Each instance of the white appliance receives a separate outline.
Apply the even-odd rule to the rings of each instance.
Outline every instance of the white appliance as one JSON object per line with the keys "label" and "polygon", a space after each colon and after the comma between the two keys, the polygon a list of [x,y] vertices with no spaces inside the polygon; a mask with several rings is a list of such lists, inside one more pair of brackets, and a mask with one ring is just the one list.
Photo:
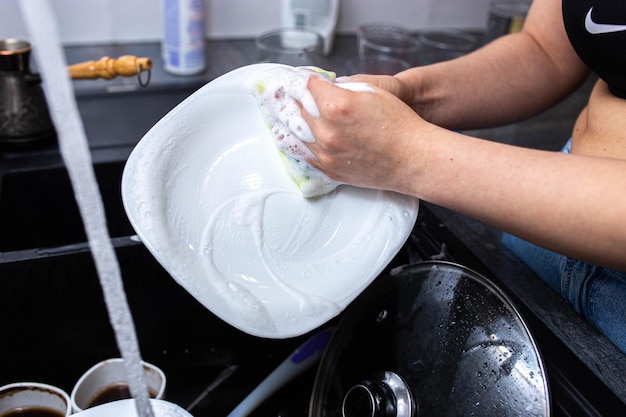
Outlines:
{"label": "white appliance", "polygon": [[283,27],[303,27],[313,29],[321,34],[324,44],[324,55],[328,55],[332,50],[333,43],[339,10],[339,0],[282,0],[281,23]]}

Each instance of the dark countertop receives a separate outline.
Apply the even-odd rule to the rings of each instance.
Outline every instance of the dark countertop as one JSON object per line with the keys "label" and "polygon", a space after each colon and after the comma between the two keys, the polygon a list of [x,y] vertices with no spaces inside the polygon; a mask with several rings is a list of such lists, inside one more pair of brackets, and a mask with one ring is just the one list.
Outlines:
{"label": "dark countertop", "polygon": [[[154,63],[150,85],[142,89],[135,78],[120,78],[113,80],[80,80],[74,82],[78,102],[92,150],[94,162],[124,160],[145,131],[176,104],[205,83],[230,70],[255,62],[255,45],[251,40],[209,41],[207,47],[207,70],[198,76],[180,77],[169,75],[162,69],[159,44],[111,45],[66,48],[68,64],[98,59],[104,56],[116,57],[127,54],[150,57]],[[487,226],[460,214],[440,207],[428,205],[442,223],[448,227],[500,281],[519,304],[521,309],[534,316],[601,381],[611,388],[616,396],[626,405],[626,387],[622,378],[626,373],[626,357],[587,323],[577,315],[524,265],[498,242],[498,232]],[[511,126],[468,132],[472,135],[522,146],[533,147],[549,150],[558,150],[569,136],[574,119],[584,105],[592,83],[591,79],[570,97],[546,113]],[[25,169],[34,165],[63,165],[56,148],[25,154],[0,152],[0,172]],[[323,59],[320,66],[343,75],[347,60],[356,54],[356,46],[354,36],[338,36],[333,54]],[[136,108],[129,115],[123,103]],[[167,95],[168,100],[160,100]]]}
{"label": "dark countertop", "polygon": [[[94,162],[104,162],[127,157],[134,146],[150,127],[182,100],[208,82],[232,70],[255,62],[256,56],[254,41],[250,39],[209,41],[206,48],[207,66],[205,72],[192,76],[175,76],[164,71],[159,43],[120,44],[66,47],[66,60],[68,65],[89,61],[96,61],[103,57],[115,58],[126,55],[150,58],[153,62],[149,85],[142,88],[136,77],[120,77],[110,80],[74,80],[73,83],[82,120],[90,145]],[[4,172],[39,167],[63,165],[57,148],[54,146],[25,152],[0,150],[0,176]],[[353,36],[338,36],[331,56],[321,58],[319,66],[343,75],[347,61],[356,54],[356,42]],[[31,69],[37,73],[37,66],[35,61]]]}
{"label": "dark countertop", "polygon": [[[153,67],[149,89],[183,89],[200,86],[219,76],[239,67],[256,63],[256,51],[254,41],[250,39],[234,39],[221,41],[208,41],[206,47],[206,59],[207,67],[205,71],[197,75],[187,76],[178,76],[167,73],[163,68],[161,56],[160,44],[154,43],[67,47],[66,52],[66,58],[69,65],[91,60],[97,60],[105,56],[114,58],[124,55],[132,55],[151,58]],[[75,80],[74,84],[77,95],[81,96],[102,93],[127,92],[137,91],[141,89],[135,77],[120,78],[110,80]],[[334,71],[339,75],[345,75],[347,61],[356,55],[356,40],[354,36],[337,36],[334,43],[333,52],[328,56],[320,58],[319,66],[328,70]]]}

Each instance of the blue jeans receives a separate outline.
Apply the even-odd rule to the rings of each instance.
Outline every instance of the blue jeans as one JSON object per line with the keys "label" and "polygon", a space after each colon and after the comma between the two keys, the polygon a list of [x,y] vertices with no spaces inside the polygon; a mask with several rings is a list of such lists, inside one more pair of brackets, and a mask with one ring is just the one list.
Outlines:
{"label": "blue jeans", "polygon": [[[502,243],[524,262],[553,289],[568,301],[575,311],[583,316],[610,340],[621,350],[626,354],[626,271],[618,271],[589,264],[545,249],[506,233],[502,237]],[[569,152],[569,141],[562,151]]]}
{"label": "blue jeans", "polygon": [[614,270],[597,266],[564,256],[540,247],[509,234],[503,234],[502,243],[524,262],[554,290],[562,296],[572,306],[575,311],[583,316],[621,350],[626,354],[626,272]]}

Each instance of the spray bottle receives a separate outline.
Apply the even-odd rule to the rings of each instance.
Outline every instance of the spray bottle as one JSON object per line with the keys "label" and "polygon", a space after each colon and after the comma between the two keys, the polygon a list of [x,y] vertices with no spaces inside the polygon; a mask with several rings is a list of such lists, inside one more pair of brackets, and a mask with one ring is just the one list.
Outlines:
{"label": "spray bottle", "polygon": [[162,0],[164,34],[162,46],[162,52],[164,67],[167,72],[176,75],[193,75],[204,71],[206,67],[205,46],[205,13],[203,0]]}

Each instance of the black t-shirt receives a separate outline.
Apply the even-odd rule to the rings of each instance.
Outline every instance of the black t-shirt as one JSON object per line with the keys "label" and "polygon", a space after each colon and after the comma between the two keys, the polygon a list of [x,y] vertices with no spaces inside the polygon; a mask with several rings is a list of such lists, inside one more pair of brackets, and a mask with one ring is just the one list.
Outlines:
{"label": "black t-shirt", "polygon": [[622,98],[626,98],[626,0],[562,0],[562,6],[565,28],[571,43],[578,54],[585,64],[609,85],[610,90],[613,94]]}

